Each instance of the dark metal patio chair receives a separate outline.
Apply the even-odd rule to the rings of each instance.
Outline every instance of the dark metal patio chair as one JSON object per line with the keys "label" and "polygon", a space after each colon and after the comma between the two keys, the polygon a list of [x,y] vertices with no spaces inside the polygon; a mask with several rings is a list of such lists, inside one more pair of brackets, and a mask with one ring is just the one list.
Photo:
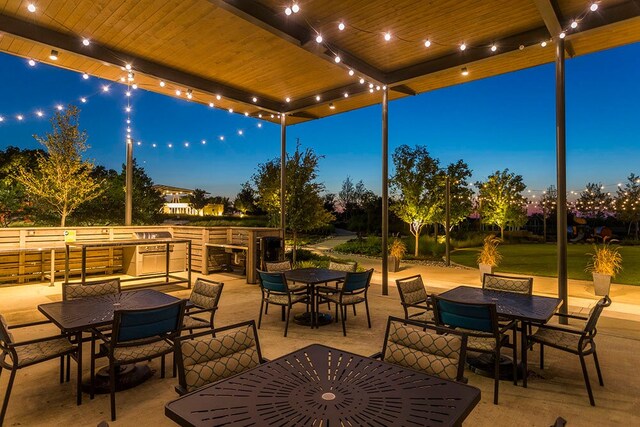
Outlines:
{"label": "dark metal patio chair", "polygon": [[[4,316],[0,315],[0,350],[2,353],[0,356],[0,375],[4,368],[11,371],[0,415],[0,426],[3,424],[17,371],[20,369],[60,357],[60,383],[64,383],[64,356],[71,355],[77,360],[77,345],[71,343],[66,335],[61,335],[51,336],[19,342],[14,341],[13,333],[9,332],[10,327],[7,324]],[[31,326],[36,324],[49,323],[47,322],[37,322],[31,324],[17,325],[11,328]]]}
{"label": "dark metal patio chair", "polygon": [[411,319],[423,322],[435,323],[432,303],[423,283],[421,275],[415,275],[405,278],[397,279],[396,284],[405,314],[405,319]]}
{"label": "dark metal patio chair", "polygon": [[[224,285],[224,283],[210,280],[202,278],[198,278],[195,282],[189,300],[192,305],[186,309],[182,329],[187,330],[191,332],[195,329],[207,328],[214,329],[214,317],[217,311],[219,302]],[[203,313],[210,313],[209,318],[205,319],[196,315]]]}
{"label": "dark metal patio chair", "polygon": [[367,294],[373,272],[373,268],[364,272],[348,272],[342,285],[339,290],[332,287],[320,286],[316,288],[316,314],[320,304],[324,302],[333,302],[336,306],[336,323],[338,320],[338,313],[340,313],[340,317],[342,321],[343,335],[346,336],[346,328],[347,306],[364,303],[367,316],[368,327],[371,328],[371,323],[369,311]]}
{"label": "dark metal patio chair", "polygon": [[467,335],[452,329],[389,316],[382,351],[371,356],[392,363],[442,378],[466,383],[464,376],[464,364],[466,355]]}
{"label": "dark metal patio chair", "polygon": [[514,384],[517,384],[517,346],[515,345],[516,325],[515,321],[503,325],[499,324],[495,303],[471,303],[454,301],[442,298],[438,296],[433,296],[436,322],[439,325],[445,325],[456,329],[460,332],[464,333],[468,336],[467,347],[468,351],[491,354],[494,359],[494,404],[498,404],[500,370],[500,354],[501,348],[510,341],[507,332],[512,331],[514,339],[513,352],[513,370]]}
{"label": "dark metal patio chair", "polygon": [[[349,272],[357,272],[357,262],[344,262],[340,263],[338,262],[330,261],[328,267],[329,270]],[[335,287],[337,288],[345,281],[341,279],[335,281]],[[353,307],[354,317],[356,314],[356,307],[354,304]],[[330,309],[330,302],[327,302],[328,309]],[[328,286],[328,282],[324,284]]]}
{"label": "dark metal patio chair", "polygon": [[498,290],[498,291],[511,292],[531,295],[533,287],[533,278],[529,277],[518,277],[484,273],[483,278],[483,289]]}
{"label": "dark metal patio chair", "polygon": [[540,368],[544,370],[544,346],[549,346],[567,352],[574,354],[579,356],[584,379],[591,405],[595,407],[595,404],[584,356],[593,355],[596,369],[600,386],[604,386],[603,380],[596,351],[595,338],[597,331],[596,326],[603,309],[611,305],[610,297],[606,296],[599,300],[591,310],[588,317],[566,314],[556,313],[557,316],[569,319],[575,319],[584,322],[582,327],[574,327],[562,325],[541,325],[535,333],[529,337],[529,345],[536,343],[540,344]]}
{"label": "dark metal patio chair", "polygon": [[[99,330],[94,330],[94,335],[102,339],[108,348],[111,416],[112,421],[116,421],[115,388],[116,381],[115,374],[117,369],[123,365],[150,360],[157,357],[161,357],[161,377],[164,378],[165,372],[165,355],[175,352],[175,339],[181,331],[186,301],[180,300],[163,306],[136,310],[115,310],[112,333],[109,337]],[[91,391],[93,395],[95,372],[95,340],[92,336],[91,383]]]}
{"label": "dark metal patio chair", "polygon": [[205,385],[250,369],[266,361],[262,356],[255,321],[252,320],[194,334],[183,336],[176,340],[176,348],[179,385],[175,387],[177,392],[182,395],[195,390]]}
{"label": "dark metal patio chair", "polygon": [[299,303],[305,303],[308,307],[310,303],[310,298],[306,291],[306,284],[305,287],[305,293],[296,293],[291,290],[289,286],[286,278],[283,272],[276,272],[272,273],[258,270],[258,276],[262,294],[261,304],[258,325],[260,329],[263,312],[263,306],[266,304],[280,305],[286,314],[284,336],[287,336],[291,310],[293,305]]}

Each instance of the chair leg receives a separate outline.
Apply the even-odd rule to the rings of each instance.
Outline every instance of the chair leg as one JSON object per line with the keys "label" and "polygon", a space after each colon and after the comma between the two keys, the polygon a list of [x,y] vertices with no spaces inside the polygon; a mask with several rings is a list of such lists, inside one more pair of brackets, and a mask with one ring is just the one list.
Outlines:
{"label": "chair leg", "polygon": [[356,306],[355,304],[351,307],[353,307],[353,313],[355,317],[357,315],[356,310]]}
{"label": "chair leg", "polygon": [[91,339],[90,362],[90,399],[94,399],[95,391],[94,389],[95,383],[95,334],[92,333]]}
{"label": "chair leg", "polygon": [[595,352],[595,347],[594,350],[593,355],[596,368],[600,386],[604,386],[603,380],[596,351]]}
{"label": "chair leg", "polygon": [[341,306],[342,322],[343,336],[346,336],[346,323],[347,311],[347,307],[345,306]]}
{"label": "chair leg", "polygon": [[[69,382],[70,380],[70,370],[71,363],[70,365],[71,355],[67,355],[66,366],[66,382]],[[80,343],[79,345],[81,345]]]}
{"label": "chair leg", "polygon": [[[369,300],[365,299],[365,306],[367,318],[368,323],[368,327],[371,328],[371,323],[369,311],[368,305],[368,301]],[[355,304],[354,307],[355,309]]]}
{"label": "chair leg", "polygon": [[285,321],[285,306],[283,306],[285,305],[281,306],[281,320],[284,321]]}
{"label": "chair leg", "polygon": [[[516,385],[518,384],[518,370],[517,347],[517,331],[514,326],[514,329],[512,330],[513,336],[513,384]],[[526,374],[526,367],[522,367],[525,371],[525,376]],[[526,325],[522,325],[523,329]]]}
{"label": "chair leg", "polygon": [[[264,313],[265,315],[269,313],[268,312],[269,303],[267,302],[264,308]],[[262,305],[260,306],[262,307]],[[262,308],[260,309],[262,310]]]}
{"label": "chair leg", "polygon": [[[64,383],[64,379],[65,357],[64,355],[60,357],[60,382],[61,384]],[[2,370],[2,369],[0,366],[0,375]]]}
{"label": "chair leg", "polygon": [[[284,337],[287,337],[288,328],[289,324],[289,320],[291,309],[291,305],[289,305],[287,310],[286,311],[286,322],[284,334]],[[282,306],[282,309],[284,315],[285,307],[286,306]]]}
{"label": "chair leg", "polygon": [[7,410],[10,396],[15,378],[16,373],[18,369],[12,369],[11,372],[4,399],[2,409],[0,415],[0,425],[3,425],[4,420]]}
{"label": "chair leg", "polygon": [[591,387],[585,362],[583,354],[579,354],[581,365],[586,386],[591,406],[595,406],[595,404]]}
{"label": "chair leg", "polygon": [[540,369],[544,369],[544,344],[540,343]]}
{"label": "chair leg", "polygon": [[[265,303],[264,298],[261,299],[261,304],[260,308],[259,317],[257,328],[260,329],[262,316],[263,312],[263,307]],[[265,310],[265,315],[266,313],[266,308]],[[267,304],[268,306],[268,303]]]}
{"label": "chair leg", "polygon": [[335,306],[336,304],[336,310],[335,321],[337,324],[339,317],[338,315],[339,311],[339,304],[336,303]]}
{"label": "chair leg", "polygon": [[498,346],[498,348],[494,356],[495,356],[494,367],[494,404],[497,405],[498,403],[499,388],[500,368],[500,349]]}
{"label": "chair leg", "polygon": [[116,420],[116,415],[115,384],[115,373],[116,367],[112,360],[110,363],[109,371],[110,379],[110,396],[111,416],[111,420],[114,421]]}

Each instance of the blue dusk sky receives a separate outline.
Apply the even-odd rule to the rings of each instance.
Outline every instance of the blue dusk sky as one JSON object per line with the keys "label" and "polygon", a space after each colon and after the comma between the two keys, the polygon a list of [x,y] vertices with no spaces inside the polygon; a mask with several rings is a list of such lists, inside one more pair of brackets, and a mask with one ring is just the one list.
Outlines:
{"label": "blue dusk sky", "polygon": [[[536,193],[555,183],[555,109],[554,64],[546,65],[447,88],[391,102],[389,108],[389,153],[401,144],[424,145],[443,165],[463,158],[473,171],[473,181],[482,180],[495,170],[507,168],[523,176],[526,184]],[[234,196],[255,171],[257,164],[280,155],[280,126],[255,119],[175,98],[138,90],[132,96],[132,132],[134,139],[143,142],[133,150],[138,161],[156,183],[189,188],[202,188],[214,195]],[[568,190],[579,191],[588,182],[600,182],[612,190],[632,172],[640,173],[640,43],[566,60]],[[57,104],[75,103],[81,107],[80,126],[88,132],[90,148],[86,156],[99,164],[119,170],[125,158],[125,86],[92,77],[85,81],[80,74],[41,64],[31,67],[26,60],[0,53],[0,134],[0,147],[39,148],[32,134],[42,135],[50,129],[49,120]],[[288,151],[294,149],[296,139],[324,157],[320,163],[319,178],[329,192],[338,192],[347,174],[355,181],[362,180],[368,188],[379,194],[381,185],[381,106],[371,107],[288,127]],[[101,86],[110,83],[110,92],[102,93]],[[87,104],[80,104],[80,97],[87,97]],[[36,110],[45,113],[42,118],[37,117]]]}

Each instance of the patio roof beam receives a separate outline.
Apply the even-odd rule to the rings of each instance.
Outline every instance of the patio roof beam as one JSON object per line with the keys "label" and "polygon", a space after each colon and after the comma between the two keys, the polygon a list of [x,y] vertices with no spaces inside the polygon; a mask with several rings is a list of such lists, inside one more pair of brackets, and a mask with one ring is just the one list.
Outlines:
{"label": "patio roof beam", "polygon": [[[564,30],[560,22],[565,20],[561,16],[559,8],[555,0],[533,0],[550,34],[555,38]],[[567,53],[571,57],[575,56],[575,51],[572,46],[570,41],[565,41],[564,45]]]}
{"label": "patio roof beam", "polygon": [[150,76],[182,86],[213,95],[220,95],[230,100],[239,102],[271,112],[278,113],[284,109],[283,103],[262,97],[257,104],[252,102],[253,95],[235,87],[178,70],[174,68],[128,54],[124,52],[113,50],[94,41],[89,48],[83,47],[77,36],[66,34],[40,26],[36,24],[5,15],[0,14],[0,32],[81,56],[119,67],[129,63],[133,65],[135,72]]}
{"label": "patio roof beam", "polygon": [[[299,24],[294,16],[284,17],[284,12],[277,12],[262,4],[253,0],[209,0],[209,2],[260,28],[269,32],[323,59],[341,67],[354,69],[360,75],[368,80],[378,83],[385,84],[385,73],[352,54],[343,50],[338,46],[325,42],[319,44],[315,43],[316,32],[310,26]],[[339,55],[341,59],[340,64],[334,63],[335,55]]]}

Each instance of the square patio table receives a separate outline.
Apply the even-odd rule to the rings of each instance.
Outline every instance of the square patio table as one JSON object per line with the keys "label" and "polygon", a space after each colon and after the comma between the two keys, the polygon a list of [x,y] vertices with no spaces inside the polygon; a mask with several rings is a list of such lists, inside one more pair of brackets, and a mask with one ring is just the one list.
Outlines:
{"label": "square patio table", "polygon": [[559,298],[524,294],[464,286],[460,286],[440,294],[441,297],[455,301],[479,303],[495,303],[498,316],[521,322],[521,360],[523,367],[523,386],[527,387],[527,324],[539,325],[547,323],[562,304],[563,300]]}
{"label": "square patio table", "polygon": [[433,426],[459,426],[480,400],[480,390],[471,386],[443,379],[396,365],[318,344],[314,344],[234,376],[203,387],[167,404],[165,408],[165,415],[181,426],[196,427],[229,425],[238,426],[362,426],[405,426],[410,425]]}
{"label": "square patio table", "polygon": [[114,316],[114,311],[122,309],[141,309],[168,304],[179,299],[155,290],[146,289],[144,290],[127,291],[119,293],[43,304],[38,305],[38,310],[55,324],[64,333],[75,334],[78,344],[77,404],[80,405],[82,400],[82,333],[90,329],[112,324]]}
{"label": "square patio table", "polygon": [[311,301],[311,312],[295,316],[294,320],[298,323],[317,327],[326,325],[332,322],[332,318],[331,314],[325,313],[316,313],[315,302],[316,295],[315,290],[315,286],[335,281],[344,280],[346,277],[346,272],[342,271],[326,269],[327,268],[303,268],[290,270],[284,272],[286,280],[306,284],[310,293]]}

